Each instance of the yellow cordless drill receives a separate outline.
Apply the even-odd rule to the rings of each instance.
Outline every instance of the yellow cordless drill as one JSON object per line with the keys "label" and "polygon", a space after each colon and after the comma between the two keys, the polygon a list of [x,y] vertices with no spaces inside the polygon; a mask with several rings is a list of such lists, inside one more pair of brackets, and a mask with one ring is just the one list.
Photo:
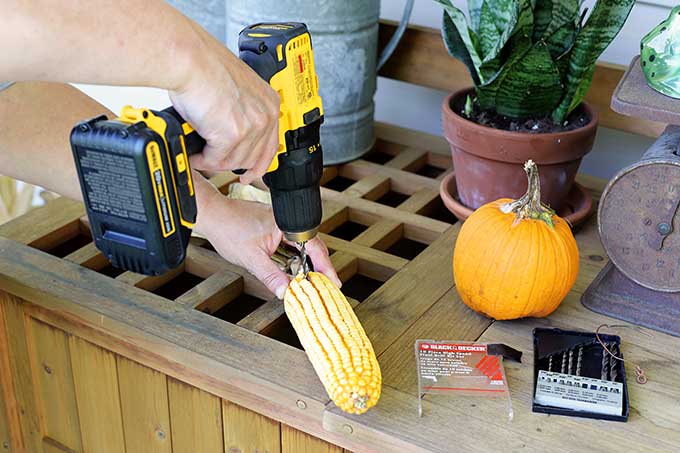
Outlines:
{"label": "yellow cordless drill", "polygon": [[[202,151],[205,142],[181,116],[171,107],[161,111],[125,107],[120,117],[110,120],[103,116],[79,123],[71,131],[71,145],[95,244],[115,267],[149,275],[157,275],[182,264],[196,216],[196,203],[188,156]],[[319,132],[323,119],[323,111],[314,64],[311,38],[304,23],[261,23],[245,28],[239,36],[239,56],[278,93],[281,99],[278,151],[263,179],[270,190],[275,221],[287,239],[299,243],[304,252],[304,244],[316,235],[322,214],[319,184],[323,169]]]}

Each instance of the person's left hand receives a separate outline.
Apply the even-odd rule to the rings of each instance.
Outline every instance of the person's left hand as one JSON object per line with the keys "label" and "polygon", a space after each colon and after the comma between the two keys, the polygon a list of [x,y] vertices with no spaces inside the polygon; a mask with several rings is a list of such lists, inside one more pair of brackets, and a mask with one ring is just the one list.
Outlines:
{"label": "person's left hand", "polygon": [[[220,193],[199,175],[194,177],[197,192],[211,191],[210,195],[203,193],[199,200],[199,217],[195,230],[207,238],[219,254],[228,261],[245,268],[264,284],[274,294],[281,300],[290,281],[288,275],[280,269],[271,257],[283,239],[282,233],[276,226],[271,206],[256,202],[228,199]],[[330,260],[328,250],[323,242],[317,237],[305,244],[308,256],[312,262],[316,271],[323,273],[340,287],[341,283]]]}

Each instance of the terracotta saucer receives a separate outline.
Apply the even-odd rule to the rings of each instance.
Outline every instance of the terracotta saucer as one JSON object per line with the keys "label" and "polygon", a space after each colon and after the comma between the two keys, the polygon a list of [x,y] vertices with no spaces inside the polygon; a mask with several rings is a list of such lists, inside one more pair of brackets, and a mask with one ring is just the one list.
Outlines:
{"label": "terracotta saucer", "polygon": [[[558,214],[572,225],[573,229],[585,220],[591,212],[593,206],[593,202],[591,197],[584,187],[577,183],[574,183],[562,208]],[[455,177],[455,173],[453,170],[443,178],[440,185],[440,195],[445,205],[459,220],[464,221],[472,214],[473,210],[460,202],[457,198],[457,190]]]}

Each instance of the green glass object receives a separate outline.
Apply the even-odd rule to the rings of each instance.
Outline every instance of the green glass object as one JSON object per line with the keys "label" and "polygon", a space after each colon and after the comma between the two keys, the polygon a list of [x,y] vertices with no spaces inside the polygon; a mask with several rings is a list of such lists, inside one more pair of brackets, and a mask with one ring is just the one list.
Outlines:
{"label": "green glass object", "polygon": [[680,6],[676,6],[672,10],[668,18],[650,31],[641,41],[641,63],[643,72],[650,87],[661,93],[671,97],[680,99]]}

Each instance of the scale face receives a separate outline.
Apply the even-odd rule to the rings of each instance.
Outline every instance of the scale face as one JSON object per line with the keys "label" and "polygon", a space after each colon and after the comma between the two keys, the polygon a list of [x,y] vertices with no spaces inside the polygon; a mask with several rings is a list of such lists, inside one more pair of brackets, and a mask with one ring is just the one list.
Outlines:
{"label": "scale face", "polygon": [[602,243],[613,264],[627,277],[636,283],[652,290],[666,292],[680,292],[680,160],[642,160],[615,177],[606,188],[599,208],[599,226]]}

